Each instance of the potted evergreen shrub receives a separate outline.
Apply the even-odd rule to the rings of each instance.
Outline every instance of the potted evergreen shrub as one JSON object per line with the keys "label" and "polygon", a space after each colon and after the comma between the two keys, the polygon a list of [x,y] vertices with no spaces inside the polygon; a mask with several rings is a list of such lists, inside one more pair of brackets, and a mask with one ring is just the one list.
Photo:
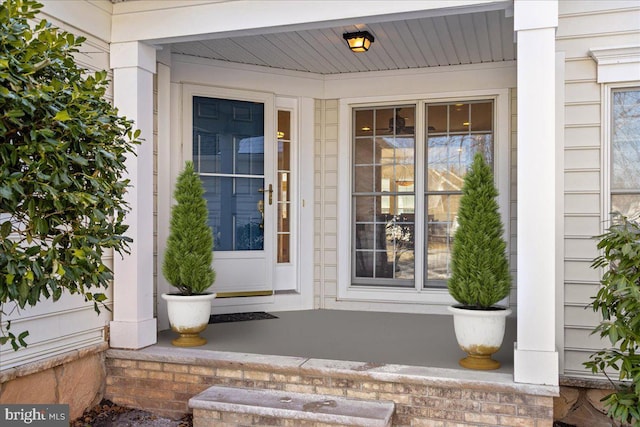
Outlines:
{"label": "potted evergreen shrub", "polygon": [[448,282],[449,292],[459,304],[449,307],[454,316],[454,327],[459,345],[468,355],[460,361],[460,365],[467,368],[485,370],[496,369],[501,365],[490,356],[499,350],[504,336],[506,318],[512,311],[508,308],[495,305],[509,295],[511,284],[511,279],[506,252],[506,243],[503,237],[503,227],[496,198],[498,193],[493,181],[493,172],[481,154],[477,153],[470,169],[465,177],[458,215],[458,227],[454,235],[452,254],[452,275]]}
{"label": "potted evergreen shrub", "polygon": [[167,242],[167,247],[162,268],[163,273],[168,282],[176,288],[177,292],[161,295],[167,302],[169,322],[173,331],[181,335],[172,341],[173,345],[187,347],[203,345],[207,341],[198,334],[206,329],[211,312],[211,301],[216,297],[215,293],[206,292],[215,280],[215,272],[211,266],[213,255],[213,238],[212,231],[208,224],[208,211],[201,181],[194,169],[193,163],[189,161],[178,177],[174,193],[177,203],[172,207],[170,223],[170,232]]}

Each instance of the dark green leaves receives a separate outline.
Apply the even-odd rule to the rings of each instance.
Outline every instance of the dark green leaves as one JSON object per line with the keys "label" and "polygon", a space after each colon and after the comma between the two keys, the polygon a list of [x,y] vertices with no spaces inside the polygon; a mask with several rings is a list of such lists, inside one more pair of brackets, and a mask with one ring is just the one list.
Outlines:
{"label": "dark green leaves", "polygon": [[[56,29],[43,19],[30,28],[30,23],[42,6],[32,0],[7,0],[0,4],[0,168],[0,304],[12,302],[19,307],[33,306],[44,299],[58,300],[64,292],[81,294],[96,304],[105,302],[104,294],[91,289],[108,287],[113,275],[102,260],[106,249],[126,253],[129,240],[124,235],[128,227],[122,222],[128,208],[124,198],[128,182],[124,179],[125,161],[138,141],[139,133],[104,97],[109,84],[105,70],[92,74],[75,63],[74,56],[84,39]],[[2,340],[16,346],[24,345],[25,334],[2,334]]]}
{"label": "dark green leaves", "polygon": [[25,338],[29,335],[29,331],[24,331],[16,337],[10,330],[11,326],[11,322],[9,320],[6,327],[6,334],[0,335],[0,345],[4,345],[9,341],[13,348],[16,352],[20,347],[27,347],[28,344],[26,343]]}
{"label": "dark green leaves", "polygon": [[603,399],[609,415],[619,421],[635,425],[640,422],[640,330],[640,225],[637,220],[632,220],[620,215],[615,215],[613,224],[604,235],[599,236],[598,248],[602,253],[593,261],[592,268],[603,269],[601,287],[590,306],[601,315],[602,321],[593,331],[609,341],[612,347],[590,355],[590,361],[583,364],[595,374],[600,373],[608,377],[612,371],[617,372],[617,379],[626,382],[616,385],[616,392]]}

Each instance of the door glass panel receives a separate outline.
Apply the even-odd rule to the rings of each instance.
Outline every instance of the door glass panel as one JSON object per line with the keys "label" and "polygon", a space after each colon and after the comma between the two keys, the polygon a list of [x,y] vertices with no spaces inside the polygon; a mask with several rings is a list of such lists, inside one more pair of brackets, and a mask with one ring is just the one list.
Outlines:
{"label": "door glass panel", "polygon": [[291,231],[290,227],[291,189],[291,159],[291,112],[279,109],[278,114],[278,128],[277,133],[278,155],[278,164],[277,219],[277,263],[286,263],[290,262],[290,247]]}
{"label": "door glass panel", "polygon": [[262,200],[261,194],[257,191],[262,185],[262,179],[221,177],[211,176],[201,176],[209,211],[209,223],[213,230],[214,238],[214,249],[220,251],[262,250],[264,238],[261,226],[262,218],[256,207],[259,200]]}
{"label": "door glass panel", "polygon": [[259,208],[259,202],[263,200],[263,196],[258,190],[264,187],[264,105],[260,103],[212,98],[193,97],[193,157],[195,166],[203,182],[209,211],[209,223],[213,230],[214,238],[214,251],[234,251],[263,250],[264,246],[263,218]]}

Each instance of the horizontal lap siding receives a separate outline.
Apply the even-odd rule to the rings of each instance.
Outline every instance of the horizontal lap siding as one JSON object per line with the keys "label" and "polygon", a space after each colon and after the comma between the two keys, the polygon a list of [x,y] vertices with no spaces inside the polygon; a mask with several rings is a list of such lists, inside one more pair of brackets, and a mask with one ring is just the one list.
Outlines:
{"label": "horizontal lap siding", "polygon": [[597,256],[596,241],[593,237],[602,232],[604,214],[601,207],[603,198],[601,186],[602,173],[602,113],[601,85],[597,83],[597,65],[589,55],[590,49],[630,45],[637,44],[639,33],[640,9],[635,2],[582,2],[560,1],[560,16],[556,44],[556,50],[565,54],[564,116],[565,120],[564,139],[565,162],[564,167],[564,322],[564,374],[572,376],[589,375],[582,365],[593,351],[608,345],[590,333],[599,320],[598,315],[587,306],[598,289],[600,273],[590,267],[593,258]]}
{"label": "horizontal lap siding", "polygon": [[314,249],[314,308],[332,308],[337,299],[337,246],[338,238],[337,234],[338,220],[337,216],[338,170],[338,100],[316,100],[315,109],[315,149],[314,154],[315,172],[314,176],[315,190],[314,222],[315,226]]}
{"label": "horizontal lap siding", "polygon": [[[15,335],[27,329],[30,334],[26,339],[28,347],[15,352],[9,344],[0,347],[0,370],[39,361],[77,349],[101,343],[105,341],[104,332],[105,327],[111,319],[111,313],[103,308],[97,316],[92,303],[86,303],[82,297],[65,294],[60,300],[54,303],[50,300],[42,300],[37,306],[23,310],[14,310],[8,305],[2,309],[9,314],[2,316],[3,327],[6,321],[12,321],[11,330]],[[91,71],[108,70],[108,79],[112,80],[112,74],[109,68],[109,45],[105,41],[77,29],[52,16],[43,16],[56,27],[87,39],[80,48],[80,52],[75,55],[78,66]],[[109,250],[104,253],[106,266],[113,267],[113,252]],[[112,293],[111,288],[104,292],[108,298],[107,304],[111,307]],[[113,99],[112,88],[109,87],[105,98],[110,101]]]}

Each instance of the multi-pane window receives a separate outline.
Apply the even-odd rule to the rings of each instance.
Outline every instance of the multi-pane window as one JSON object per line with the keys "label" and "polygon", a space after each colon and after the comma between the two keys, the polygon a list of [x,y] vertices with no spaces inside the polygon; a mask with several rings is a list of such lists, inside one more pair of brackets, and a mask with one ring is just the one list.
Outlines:
{"label": "multi-pane window", "polygon": [[614,90],[612,94],[611,159],[611,211],[619,212],[628,217],[634,217],[640,214],[640,88]]}
{"label": "multi-pane window", "polygon": [[[454,233],[457,226],[457,214],[464,178],[476,152],[482,152],[489,163],[493,161],[494,127],[494,104],[492,100],[426,104],[422,121],[417,127],[416,105],[404,105],[354,109],[353,137],[352,246],[352,284],[357,285],[374,285],[404,287],[416,287],[416,271],[422,271],[423,287],[444,287],[450,275],[450,256]],[[425,130],[420,139],[423,147],[416,147],[416,128]],[[416,185],[416,170],[424,171],[424,181]],[[422,221],[424,232],[416,236],[416,221]],[[417,247],[424,248],[424,257],[415,258]],[[416,203],[417,194],[423,194],[423,203]],[[417,156],[418,148],[423,148],[424,156]]]}
{"label": "multi-pane window", "polygon": [[427,132],[426,145],[426,175],[425,196],[426,216],[425,287],[444,287],[451,272],[450,258],[454,234],[457,226],[457,213],[462,192],[463,180],[476,152],[481,151],[488,163],[492,164],[493,152],[493,101],[481,101],[470,103],[452,103],[428,105],[426,111]]}
{"label": "multi-pane window", "polygon": [[414,252],[415,208],[414,172],[415,156],[415,106],[397,106],[354,110],[354,150],[353,183],[354,241],[352,281],[356,284],[414,286],[415,257]]}

